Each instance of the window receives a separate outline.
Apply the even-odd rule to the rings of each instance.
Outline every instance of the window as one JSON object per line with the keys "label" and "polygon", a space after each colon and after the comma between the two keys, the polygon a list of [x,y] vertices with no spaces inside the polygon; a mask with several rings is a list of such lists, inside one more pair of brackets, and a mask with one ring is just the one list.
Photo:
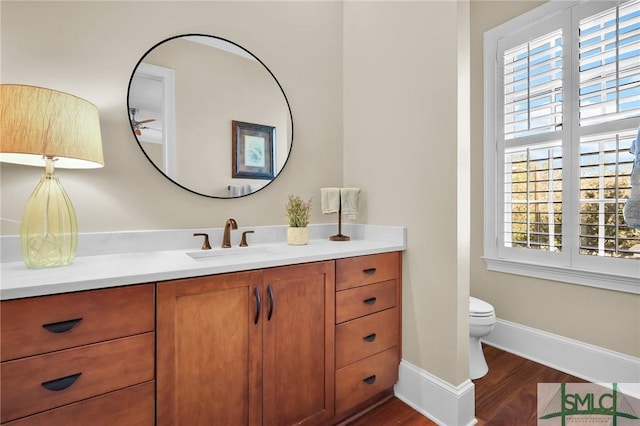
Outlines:
{"label": "window", "polygon": [[570,2],[552,1],[485,34],[485,257],[488,269],[631,292],[640,294],[640,231],[626,226],[622,211],[631,191],[631,174],[634,158],[629,149],[640,125],[640,0]]}

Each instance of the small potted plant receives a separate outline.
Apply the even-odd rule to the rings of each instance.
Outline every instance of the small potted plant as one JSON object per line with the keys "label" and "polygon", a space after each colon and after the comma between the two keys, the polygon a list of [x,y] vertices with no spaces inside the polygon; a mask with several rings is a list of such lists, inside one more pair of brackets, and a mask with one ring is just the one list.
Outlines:
{"label": "small potted plant", "polygon": [[311,204],[311,199],[308,201],[303,200],[300,196],[294,195],[289,195],[288,200],[285,206],[285,210],[286,216],[289,222],[289,227],[287,231],[287,240],[290,245],[304,245],[308,243],[308,230],[307,226],[310,218]]}

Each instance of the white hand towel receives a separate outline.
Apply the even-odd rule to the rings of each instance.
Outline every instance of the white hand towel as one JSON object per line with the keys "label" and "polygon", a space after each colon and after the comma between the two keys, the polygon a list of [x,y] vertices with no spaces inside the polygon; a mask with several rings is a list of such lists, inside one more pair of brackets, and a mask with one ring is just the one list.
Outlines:
{"label": "white hand towel", "polygon": [[321,209],[323,214],[338,213],[340,206],[340,188],[321,188]]}
{"label": "white hand towel", "polygon": [[632,144],[629,152],[635,155],[631,177],[631,190],[629,198],[625,204],[623,211],[623,214],[625,222],[630,228],[640,229],[640,127],[636,137]]}
{"label": "white hand towel", "polygon": [[640,229],[640,185],[632,185],[629,199],[627,201],[624,206],[623,213],[626,225],[631,228]]}
{"label": "white hand towel", "polygon": [[243,196],[251,193],[253,191],[252,190],[250,185],[229,185],[229,195],[230,197],[234,197]]}
{"label": "white hand towel", "polygon": [[342,208],[342,214],[356,214],[359,209],[359,198],[360,188],[341,188],[340,192]]}

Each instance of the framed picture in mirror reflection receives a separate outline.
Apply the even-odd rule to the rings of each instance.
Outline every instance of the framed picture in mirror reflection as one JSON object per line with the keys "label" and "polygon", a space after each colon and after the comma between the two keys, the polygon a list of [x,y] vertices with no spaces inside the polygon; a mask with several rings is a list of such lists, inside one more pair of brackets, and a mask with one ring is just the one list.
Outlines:
{"label": "framed picture in mirror reflection", "polygon": [[274,145],[276,128],[272,126],[243,122],[234,120],[232,123],[232,178],[267,179],[273,179],[275,167],[274,160]]}

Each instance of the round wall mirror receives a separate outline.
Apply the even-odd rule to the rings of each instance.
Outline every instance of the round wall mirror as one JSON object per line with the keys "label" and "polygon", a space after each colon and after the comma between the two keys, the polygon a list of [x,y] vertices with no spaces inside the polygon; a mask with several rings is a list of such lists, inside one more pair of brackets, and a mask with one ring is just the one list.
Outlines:
{"label": "round wall mirror", "polygon": [[146,52],[135,67],[128,87],[128,113],[132,130],[140,147],[148,159],[164,176],[185,189],[204,196],[219,198],[233,198],[248,195],[262,189],[276,178],[287,162],[293,141],[293,126],[291,110],[285,94],[272,72],[254,55],[236,43],[214,36],[198,34],[188,34],[173,37],[160,42]]}

